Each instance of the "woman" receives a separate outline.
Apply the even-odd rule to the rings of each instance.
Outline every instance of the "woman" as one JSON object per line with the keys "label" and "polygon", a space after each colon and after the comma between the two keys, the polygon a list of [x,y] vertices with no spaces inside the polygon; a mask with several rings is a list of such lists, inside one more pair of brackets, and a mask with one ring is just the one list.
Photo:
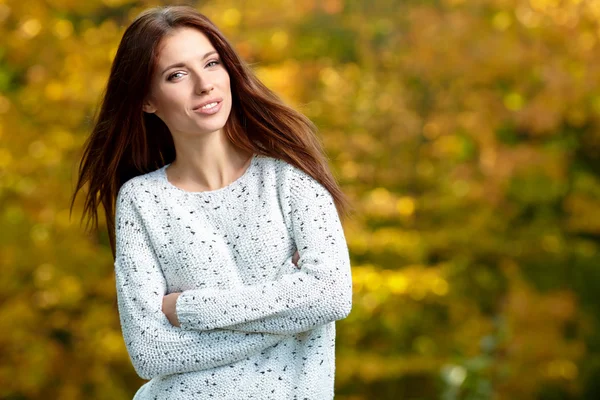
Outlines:
{"label": "woman", "polygon": [[85,211],[97,227],[98,199],[104,205],[115,269],[119,316],[126,347],[137,374],[148,381],[138,391],[133,399],[333,399],[335,321],[346,317],[351,309],[352,287],[348,251],[339,215],[344,213],[347,204],[329,169],[310,120],[285,105],[257,79],[210,20],[188,6],[147,9],[126,29],[113,63],[104,98],[93,132],[86,145],[75,195],[88,182]]}

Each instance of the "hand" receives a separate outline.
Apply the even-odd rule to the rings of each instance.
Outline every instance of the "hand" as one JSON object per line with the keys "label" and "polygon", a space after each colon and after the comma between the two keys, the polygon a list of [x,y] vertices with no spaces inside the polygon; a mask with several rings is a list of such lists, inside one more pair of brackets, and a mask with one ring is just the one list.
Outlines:
{"label": "hand", "polygon": [[175,293],[171,293],[163,297],[162,307],[162,311],[166,316],[169,321],[173,326],[180,327],[180,324],[176,312],[176,303],[177,299],[182,292],[177,292]]}
{"label": "hand", "polygon": [[293,256],[292,261],[296,266],[297,267],[299,268],[297,264],[299,259],[299,254],[297,250]]}

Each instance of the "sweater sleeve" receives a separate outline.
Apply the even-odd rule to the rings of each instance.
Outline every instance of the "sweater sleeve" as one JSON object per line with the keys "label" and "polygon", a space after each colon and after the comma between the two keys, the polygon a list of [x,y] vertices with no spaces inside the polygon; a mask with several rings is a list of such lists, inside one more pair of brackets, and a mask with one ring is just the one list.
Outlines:
{"label": "sweater sleeve", "polygon": [[156,256],[149,244],[147,232],[132,196],[131,190],[126,183],[120,191],[117,198],[115,222],[116,230],[116,256],[114,265],[115,269],[117,302],[122,332],[129,356],[136,372],[142,379],[151,379],[156,376],[209,369],[237,362],[277,344],[286,337],[282,335],[255,333],[247,333],[231,330],[189,331],[173,326],[162,311],[162,300],[166,293],[166,282]]}
{"label": "sweater sleeve", "polygon": [[250,332],[260,332],[284,334],[293,334],[306,331],[327,323],[344,318],[350,313],[352,305],[352,284],[349,255],[343,229],[332,196],[323,185],[304,172],[288,164],[282,181],[284,185],[282,207],[290,216],[294,240],[300,256],[296,271],[270,282],[225,290],[212,288],[185,291],[178,297],[176,305],[177,315],[183,330],[208,330],[222,328]]}

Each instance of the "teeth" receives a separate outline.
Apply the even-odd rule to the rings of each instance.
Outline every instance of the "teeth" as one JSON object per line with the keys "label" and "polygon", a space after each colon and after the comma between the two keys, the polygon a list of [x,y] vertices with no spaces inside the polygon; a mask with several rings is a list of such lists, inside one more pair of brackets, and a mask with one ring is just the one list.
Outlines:
{"label": "teeth", "polygon": [[214,103],[210,103],[200,108],[204,109],[207,109],[212,108],[217,105],[217,102],[212,102]]}

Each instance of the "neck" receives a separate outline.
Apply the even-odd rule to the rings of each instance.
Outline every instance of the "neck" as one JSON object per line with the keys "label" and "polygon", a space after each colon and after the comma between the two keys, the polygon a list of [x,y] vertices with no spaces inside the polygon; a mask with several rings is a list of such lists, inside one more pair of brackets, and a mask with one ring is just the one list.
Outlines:
{"label": "neck", "polygon": [[225,136],[222,129],[206,136],[182,139],[174,137],[174,141],[176,153],[176,158],[167,169],[169,181],[183,189],[192,191],[215,190],[223,187],[234,181],[243,174],[251,159],[252,154],[236,148]]}

